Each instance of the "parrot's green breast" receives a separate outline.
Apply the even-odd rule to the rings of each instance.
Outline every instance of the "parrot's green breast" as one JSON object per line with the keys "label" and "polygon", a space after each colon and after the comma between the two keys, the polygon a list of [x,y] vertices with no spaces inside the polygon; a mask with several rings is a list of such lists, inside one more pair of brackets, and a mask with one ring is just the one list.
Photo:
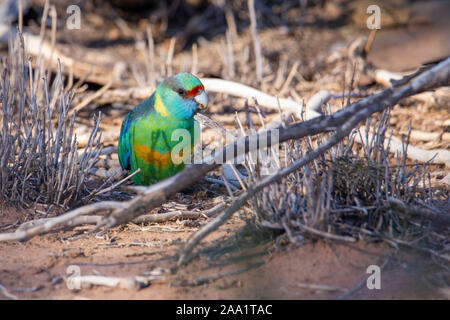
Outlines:
{"label": "parrot's green breast", "polygon": [[[185,119],[178,119],[174,118],[169,115],[164,116],[155,110],[155,95],[145,101],[124,119],[119,140],[118,153],[122,168],[128,169],[132,173],[140,168],[140,172],[131,178],[137,185],[149,185],[172,176],[180,171],[184,168],[185,164],[181,162],[174,163],[172,151],[187,149],[192,150],[194,143],[194,127],[195,121],[193,118]],[[188,157],[182,151],[174,156]]]}

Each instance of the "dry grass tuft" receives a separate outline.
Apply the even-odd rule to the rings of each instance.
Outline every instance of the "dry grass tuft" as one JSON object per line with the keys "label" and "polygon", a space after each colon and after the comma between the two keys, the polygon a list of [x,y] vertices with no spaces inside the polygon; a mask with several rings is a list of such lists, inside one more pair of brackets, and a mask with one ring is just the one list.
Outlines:
{"label": "dry grass tuft", "polygon": [[[448,228],[432,228],[433,224],[440,219],[445,219],[445,212],[439,209],[439,203],[448,202],[448,190],[437,190],[430,185],[429,164],[407,165],[405,153],[394,155],[389,153],[389,144],[384,143],[391,138],[388,134],[390,112],[385,112],[373,126],[369,124],[375,120],[367,121],[365,128],[372,128],[373,140],[368,140],[361,146],[356,145],[354,137],[361,136],[360,129],[356,130],[345,140],[308,165],[282,179],[279,183],[268,186],[251,200],[250,217],[246,220],[262,229],[267,228],[281,232],[278,240],[287,238],[288,242],[301,242],[308,238],[323,238],[352,242],[361,239],[372,241],[385,241],[394,246],[405,245],[426,251],[445,260],[450,259],[439,251],[445,248],[445,241],[448,237]],[[282,167],[287,166],[310,151],[323,140],[327,140],[328,135],[323,135],[316,140],[305,139],[284,143],[280,150]],[[252,168],[247,160],[250,184],[257,180],[262,173],[257,166]],[[407,149],[407,138],[403,150]]]}
{"label": "dry grass tuft", "polygon": [[2,105],[0,112],[0,150],[1,178],[0,193],[4,200],[26,207],[38,204],[55,205],[67,208],[88,193],[87,182],[88,173],[97,160],[100,152],[100,135],[98,131],[99,119],[95,119],[95,125],[84,152],[79,155],[77,151],[77,141],[74,131],[75,114],[68,116],[74,94],[65,90],[61,67],[49,85],[50,74],[45,72],[42,61],[33,67],[33,61],[26,57],[23,38],[19,36],[14,40],[10,40],[8,57],[2,61],[0,68],[1,75],[0,90]]}

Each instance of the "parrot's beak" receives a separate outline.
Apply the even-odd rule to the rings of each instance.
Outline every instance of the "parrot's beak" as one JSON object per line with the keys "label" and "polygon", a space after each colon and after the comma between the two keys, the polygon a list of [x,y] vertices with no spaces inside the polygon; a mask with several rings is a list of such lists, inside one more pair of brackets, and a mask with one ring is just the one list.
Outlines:
{"label": "parrot's beak", "polygon": [[196,95],[194,99],[197,103],[198,105],[198,109],[206,109],[208,104],[208,97],[205,91],[203,90]]}

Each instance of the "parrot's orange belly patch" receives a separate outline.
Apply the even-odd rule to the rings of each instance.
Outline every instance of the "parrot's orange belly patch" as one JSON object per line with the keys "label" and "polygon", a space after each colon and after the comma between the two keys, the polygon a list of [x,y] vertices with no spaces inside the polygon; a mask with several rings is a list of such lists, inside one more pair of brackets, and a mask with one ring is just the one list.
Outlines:
{"label": "parrot's orange belly patch", "polygon": [[164,153],[160,153],[149,148],[148,146],[144,145],[135,144],[135,148],[136,156],[142,160],[147,163],[152,164],[156,167],[163,169],[168,168],[171,166],[172,162],[171,158],[171,154],[170,152]]}

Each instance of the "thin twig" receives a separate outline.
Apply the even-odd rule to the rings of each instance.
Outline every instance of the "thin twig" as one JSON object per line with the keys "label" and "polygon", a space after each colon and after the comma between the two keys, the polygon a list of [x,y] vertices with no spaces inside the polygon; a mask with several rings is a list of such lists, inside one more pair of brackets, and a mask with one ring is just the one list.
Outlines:
{"label": "thin twig", "polygon": [[251,31],[254,50],[256,65],[256,77],[259,84],[261,84],[263,75],[262,60],[261,46],[258,35],[257,29],[257,25],[255,9],[255,0],[248,0],[247,4],[248,4],[249,15],[250,17]]}
{"label": "thin twig", "polygon": [[335,291],[348,292],[349,290],[350,289],[340,287],[336,287],[327,285],[316,284],[312,284],[298,283],[297,286],[301,288],[315,290],[331,291]]}
{"label": "thin twig", "polygon": [[113,210],[124,206],[121,202],[106,201],[92,204],[78,208],[58,217],[48,220],[41,224],[41,223],[34,221],[37,224],[24,230],[19,229],[13,233],[6,233],[0,234],[0,241],[5,241],[24,240],[30,238],[34,236],[51,230],[57,226],[64,225],[64,223],[70,223],[71,220],[79,216],[89,214],[93,212]]}

